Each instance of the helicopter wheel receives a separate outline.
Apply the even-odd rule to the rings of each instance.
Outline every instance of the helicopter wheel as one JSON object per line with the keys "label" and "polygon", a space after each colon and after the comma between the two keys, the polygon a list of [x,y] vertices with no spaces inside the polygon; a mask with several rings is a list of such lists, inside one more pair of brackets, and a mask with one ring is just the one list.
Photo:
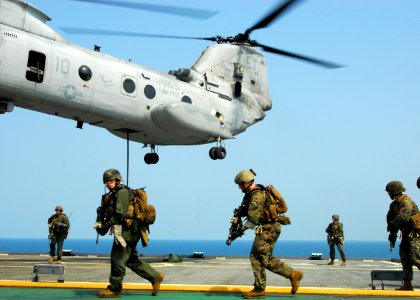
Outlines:
{"label": "helicopter wheel", "polygon": [[212,160],[216,160],[218,158],[217,153],[217,147],[212,147],[209,151],[209,155]]}
{"label": "helicopter wheel", "polygon": [[212,147],[209,151],[209,155],[212,160],[223,159],[226,157],[226,149],[223,147]]}
{"label": "helicopter wheel", "polygon": [[222,159],[221,160],[225,158],[226,156],[226,149],[223,147],[217,147],[217,150],[216,151],[218,159]]}
{"label": "helicopter wheel", "polygon": [[157,153],[148,153],[144,156],[144,160],[146,164],[155,164],[159,161],[159,157]]}

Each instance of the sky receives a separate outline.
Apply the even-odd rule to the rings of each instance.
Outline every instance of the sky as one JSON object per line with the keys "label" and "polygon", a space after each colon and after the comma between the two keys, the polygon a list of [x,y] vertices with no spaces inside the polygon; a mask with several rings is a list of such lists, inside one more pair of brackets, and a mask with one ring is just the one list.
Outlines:
{"label": "sky", "polygon": [[[146,187],[150,203],[156,207],[157,219],[151,230],[150,239],[185,239],[226,240],[233,210],[242,202],[242,194],[232,179],[241,170],[252,168],[257,173],[256,182],[266,185],[273,184],[286,199],[292,224],[282,228],[281,240],[322,240],[326,238],[325,230],[333,214],[339,214],[347,240],[387,240],[385,217],[390,203],[384,187],[390,180],[401,180],[414,201],[420,201],[420,193],[415,184],[420,172],[420,129],[418,116],[420,111],[420,0],[372,0],[308,0],[301,3],[266,28],[253,32],[251,38],[270,46],[331,61],[346,66],[339,69],[327,69],[288,58],[266,53],[273,106],[263,121],[249,128],[234,139],[223,141],[228,153],[226,159],[214,161],[209,158],[208,151],[214,144],[195,146],[158,146],[159,164],[147,166],[142,159],[148,150],[138,143],[130,142],[129,184],[133,187]],[[103,129],[87,125],[80,131],[72,121],[15,107],[12,113],[0,115],[0,162],[2,216],[0,220],[0,237],[33,238],[48,238],[47,220],[57,205],[62,205],[71,222],[70,238],[97,238],[93,226],[104,189],[102,174],[107,168],[118,168],[127,179],[126,141],[114,136]],[[72,43],[92,49],[94,44],[101,46],[102,52],[166,73],[172,69],[192,66],[201,53],[212,42],[185,40],[69,35],[62,32],[59,26],[72,26],[162,34],[205,37],[218,35],[229,36],[245,31],[266,15],[279,1],[222,0],[204,1],[178,0],[175,5],[219,11],[217,15],[205,21],[151,12],[110,7],[66,0],[31,0],[32,4],[46,13],[53,20],[47,23]],[[171,5],[172,1],[156,0],[152,3]],[[253,239],[253,233],[249,232],[244,239]]]}

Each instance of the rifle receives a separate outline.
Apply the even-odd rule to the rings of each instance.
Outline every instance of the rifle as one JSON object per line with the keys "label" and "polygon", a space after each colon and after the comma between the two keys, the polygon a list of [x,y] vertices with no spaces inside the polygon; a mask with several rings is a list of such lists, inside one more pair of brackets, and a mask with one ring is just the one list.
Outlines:
{"label": "rifle", "polygon": [[395,247],[395,245],[397,238],[397,233],[391,232],[388,237],[388,241],[390,242],[390,252],[392,252]]}
{"label": "rifle", "polygon": [[250,197],[244,197],[244,198],[240,206],[234,209],[233,214],[233,216],[230,221],[231,225],[226,243],[229,246],[231,243],[233,241],[244,234],[244,232],[242,229],[243,224],[242,219],[243,216],[244,218],[247,214],[248,209],[250,201]]}
{"label": "rifle", "polygon": [[97,213],[96,220],[94,225],[94,229],[97,231],[96,244],[100,243],[99,242],[99,235],[103,236],[104,235],[108,232],[109,228],[109,224],[108,223],[110,215],[109,206],[110,208],[109,203],[106,203],[111,201],[111,199],[108,194],[104,194],[106,195],[102,195],[101,201],[101,205],[97,208],[96,213]]}

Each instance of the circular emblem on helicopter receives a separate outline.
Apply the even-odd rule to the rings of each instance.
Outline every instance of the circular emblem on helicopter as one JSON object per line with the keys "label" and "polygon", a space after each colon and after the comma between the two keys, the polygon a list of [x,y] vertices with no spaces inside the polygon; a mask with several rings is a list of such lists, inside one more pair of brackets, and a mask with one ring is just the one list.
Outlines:
{"label": "circular emblem on helicopter", "polygon": [[78,96],[79,97],[83,96],[81,95],[83,94],[79,91],[78,91],[76,87],[72,85],[68,85],[66,86],[61,86],[59,89],[60,92],[63,92],[65,98],[70,100],[73,99]]}

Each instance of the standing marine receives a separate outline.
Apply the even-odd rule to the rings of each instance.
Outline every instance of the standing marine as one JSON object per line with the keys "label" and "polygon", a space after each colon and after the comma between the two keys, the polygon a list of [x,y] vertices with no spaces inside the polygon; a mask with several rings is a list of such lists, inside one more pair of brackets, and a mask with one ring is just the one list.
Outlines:
{"label": "standing marine", "polygon": [[130,201],[134,198],[131,190],[121,183],[122,177],[119,171],[115,169],[107,169],[103,175],[103,182],[110,192],[104,195],[103,208],[107,213],[106,223],[95,227],[98,233],[102,235],[106,234],[110,227],[114,237],[111,253],[111,270],[109,278],[109,284],[106,289],[97,293],[98,297],[103,298],[117,298],[121,297],[122,286],[127,267],[132,270],[136,274],[152,283],[152,295],[154,296],[158,293],[161,283],[164,278],[164,274],[157,271],[146,262],[139,259],[136,248],[139,241],[142,240],[142,244],[146,246],[147,242],[139,226],[131,226],[129,229],[125,221]]}
{"label": "standing marine", "polygon": [[402,193],[406,190],[401,181],[392,181],[387,184],[385,189],[392,201],[389,208],[386,218],[387,222],[387,231],[390,233],[388,239],[390,243],[391,251],[394,248],[397,236],[399,230],[401,233],[401,239],[399,253],[403,269],[404,278],[403,279],[403,285],[396,290],[413,290],[412,282],[413,278],[413,265],[420,269],[420,217],[419,210],[415,202],[407,195]]}
{"label": "standing marine", "polygon": [[[50,241],[50,253],[49,251],[50,257],[48,263],[54,263],[61,264],[62,260],[63,248],[64,240],[67,238],[68,232],[70,228],[70,224],[69,219],[65,213],[63,213],[63,207],[59,205],[55,209],[55,214],[51,215],[48,219],[48,225],[49,233],[48,238]],[[57,250],[55,249],[57,244]]]}
{"label": "standing marine", "polygon": [[271,221],[267,221],[266,213],[269,208],[270,200],[264,190],[264,186],[254,183],[256,173],[252,169],[240,171],[235,177],[234,181],[244,194],[244,202],[249,203],[246,218],[246,222],[243,224],[242,231],[249,229],[255,229],[255,237],[250,254],[250,260],[254,276],[254,289],[242,295],[246,298],[265,298],[265,291],[267,280],[265,269],[289,279],[292,287],[291,292],[294,295],[297,291],[303,274],[300,270],[295,270],[286,263],[274,257],[272,253],[275,245],[281,233],[281,222],[277,218]]}
{"label": "standing marine", "polygon": [[342,261],[341,266],[346,266],[346,256],[343,249],[344,241],[344,233],[343,224],[339,220],[339,215],[336,214],[332,216],[332,221],[325,230],[327,234],[327,240],[329,247],[330,251],[329,253],[330,257],[330,261],[327,265],[334,265],[335,255],[335,246],[336,246],[340,254]]}

